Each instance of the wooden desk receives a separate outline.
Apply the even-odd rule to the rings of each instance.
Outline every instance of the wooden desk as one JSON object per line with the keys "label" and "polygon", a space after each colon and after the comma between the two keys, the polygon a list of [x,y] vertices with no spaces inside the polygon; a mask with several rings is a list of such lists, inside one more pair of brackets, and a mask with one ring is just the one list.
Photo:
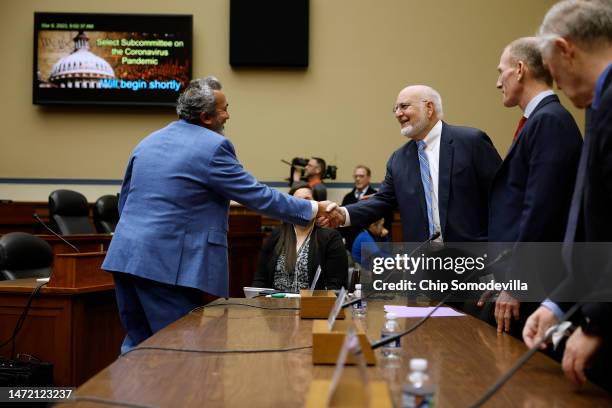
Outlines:
{"label": "wooden desk", "polygon": [[[157,407],[268,407],[303,406],[310,383],[313,379],[331,378],[333,366],[312,366],[310,349],[280,353],[232,354],[207,354],[150,350],[135,351],[120,358],[78,389],[76,394]],[[438,387],[438,407],[461,407],[469,405],[515,362],[526,349],[524,345],[508,335],[497,335],[494,328],[470,316],[456,318],[434,318],[403,339],[404,361],[400,370],[379,366],[368,368],[371,378],[388,379],[396,406],[399,402],[399,389],[405,377],[409,358],[426,357],[430,363],[430,373]],[[195,312],[174,323],[144,342],[142,346],[213,350],[279,348],[306,346],[311,344],[312,321],[299,319],[297,310],[263,310],[240,306],[218,306]],[[609,394],[591,385],[577,393],[564,377],[558,364],[539,352],[530,362],[509,381],[487,405],[491,407],[541,407],[612,406]],[[378,339],[383,320],[382,301],[370,302],[367,320],[369,338]],[[294,299],[230,299],[230,301],[269,306],[298,306]],[[347,375],[356,377],[356,367],[347,367]],[[79,407],[96,407],[100,405],[80,401]],[[402,326],[413,324],[415,320],[402,319]]]}
{"label": "wooden desk", "polygon": [[[116,359],[119,352],[124,333],[119,320],[113,284],[103,284],[82,288],[71,288],[43,287],[33,302],[22,329],[16,339],[16,352],[30,354],[54,364],[54,381],[56,385],[79,385]],[[0,342],[10,337],[29,296],[37,284],[36,279],[23,279],[12,281],[0,281]],[[12,346],[8,345],[0,350],[1,355],[9,355]]]}

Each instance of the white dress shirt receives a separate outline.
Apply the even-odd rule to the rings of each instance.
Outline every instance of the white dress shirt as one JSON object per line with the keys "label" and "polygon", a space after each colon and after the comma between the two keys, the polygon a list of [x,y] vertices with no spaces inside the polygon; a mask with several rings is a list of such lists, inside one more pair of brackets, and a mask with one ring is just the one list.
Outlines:
{"label": "white dress shirt", "polygon": [[545,98],[551,95],[555,95],[555,93],[551,90],[546,90],[533,97],[527,105],[523,114],[524,117],[527,118],[531,115],[539,103]]}

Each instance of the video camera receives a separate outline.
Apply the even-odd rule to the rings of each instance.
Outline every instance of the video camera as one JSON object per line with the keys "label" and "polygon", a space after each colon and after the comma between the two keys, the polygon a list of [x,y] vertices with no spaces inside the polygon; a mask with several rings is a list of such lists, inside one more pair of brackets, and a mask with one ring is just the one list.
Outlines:
{"label": "video camera", "polygon": [[[288,181],[292,183],[294,171],[297,169],[301,171],[301,179],[305,179],[304,176],[304,168],[308,163],[310,159],[296,157],[291,160],[291,162],[281,159],[282,162],[291,166],[290,169],[290,175]],[[337,172],[337,166],[333,165],[327,165],[324,173],[322,176],[322,180],[327,179],[335,180]]]}

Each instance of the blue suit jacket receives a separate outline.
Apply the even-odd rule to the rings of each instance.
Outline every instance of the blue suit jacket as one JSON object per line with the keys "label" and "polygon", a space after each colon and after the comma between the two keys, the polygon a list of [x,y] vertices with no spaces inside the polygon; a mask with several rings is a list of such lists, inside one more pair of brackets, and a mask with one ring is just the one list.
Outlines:
{"label": "blue suit jacket", "polygon": [[295,224],[307,224],[312,216],[311,203],[279,192],[259,183],[237,160],[233,146],[226,138],[205,128],[182,121],[176,121],[148,136],[137,145],[130,158],[122,187],[119,205],[120,219],[102,267],[106,270],[127,273],[160,282],[196,288],[218,296],[228,296],[228,266],[227,243],[229,200],[234,200],[265,214]]}
{"label": "blue suit jacket", "polygon": [[[446,242],[460,242],[487,241],[488,194],[492,179],[500,164],[501,160],[490,139],[484,132],[473,128],[453,126],[443,123],[440,144],[438,200],[442,236]],[[403,240],[407,242],[424,242],[429,236],[425,198],[420,173],[418,155],[416,143],[411,140],[393,153],[387,164],[387,171],[378,193],[369,199],[346,207],[349,213],[351,224],[364,227],[383,217],[385,213],[399,206],[403,231]]]}
{"label": "blue suit jacket", "polygon": [[556,94],[542,99],[530,116],[510,149],[494,179],[490,195],[489,242],[562,242],[564,234],[582,145],[580,132],[572,116],[560,103]]}

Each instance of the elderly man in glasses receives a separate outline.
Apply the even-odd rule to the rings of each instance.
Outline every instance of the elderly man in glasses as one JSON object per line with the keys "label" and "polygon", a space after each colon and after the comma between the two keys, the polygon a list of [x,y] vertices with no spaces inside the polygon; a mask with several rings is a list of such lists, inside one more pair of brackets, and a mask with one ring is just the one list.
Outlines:
{"label": "elderly man in glasses", "polygon": [[442,121],[443,115],[442,101],[438,92],[429,86],[417,85],[404,88],[399,94],[393,109],[393,113],[400,126],[400,133],[410,140],[392,154],[387,164],[387,173],[378,192],[369,199],[335,209],[327,219],[320,219],[321,224],[335,227],[353,225],[366,227],[397,207],[400,209],[404,242],[422,242],[433,236],[448,242],[471,242],[487,240],[488,216],[488,195],[491,182],[501,162],[500,157],[488,136],[478,129],[450,125]]}

